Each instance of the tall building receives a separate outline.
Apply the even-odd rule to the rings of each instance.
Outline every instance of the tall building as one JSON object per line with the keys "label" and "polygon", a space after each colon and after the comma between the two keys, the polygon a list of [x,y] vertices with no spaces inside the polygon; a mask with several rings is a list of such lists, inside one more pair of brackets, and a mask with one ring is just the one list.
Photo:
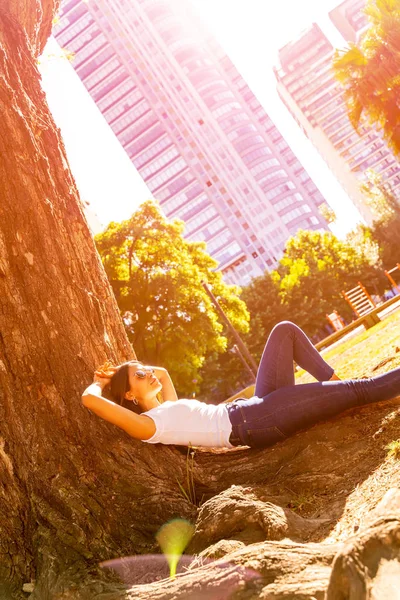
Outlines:
{"label": "tall building", "polygon": [[366,4],[366,0],[346,0],[329,12],[329,17],[344,39],[355,44],[360,32],[368,26],[368,20],[364,10]]}
{"label": "tall building", "polygon": [[186,224],[186,235],[190,240],[205,241],[210,254],[217,259],[227,281],[244,284],[251,278],[275,267],[282,253],[286,240],[299,229],[319,229],[327,226],[318,210],[325,200],[230,60],[189,9],[187,2],[179,0],[63,0],[54,34],[60,45],[75,54],[73,66],[110,126],[167,216],[181,218]]}
{"label": "tall building", "polygon": [[[316,23],[279,51],[279,65],[275,69],[275,73],[279,95],[307,136],[315,145],[345,190],[367,222],[371,223],[373,217],[360,190],[360,183],[365,179],[365,171],[370,168],[381,174],[391,184],[394,189],[400,191],[400,166],[382,138],[382,134],[372,127],[366,124],[361,125],[357,133],[349,121],[342,87],[336,80],[331,66],[334,52],[334,48],[327,37]],[[330,13],[331,20],[340,30],[342,34],[353,40],[367,24],[367,19],[362,10],[365,5],[365,0],[347,0]]]}

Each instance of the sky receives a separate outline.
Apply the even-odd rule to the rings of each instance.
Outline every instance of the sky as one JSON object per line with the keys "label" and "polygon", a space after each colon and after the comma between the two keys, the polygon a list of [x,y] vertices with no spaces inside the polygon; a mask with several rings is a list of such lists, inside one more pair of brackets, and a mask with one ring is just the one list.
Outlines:
{"label": "sky", "polygon": [[[265,109],[287,140],[336,213],[338,222],[332,227],[335,233],[342,235],[352,228],[361,217],[316,150],[302,133],[277,95],[272,67],[277,61],[277,50],[296,36],[316,19],[335,46],[344,46],[344,41],[329,21],[326,13],[341,2],[337,0],[283,0],[274,3],[268,0],[186,0],[191,2],[198,15],[217,38]],[[51,38],[39,65],[45,92],[56,123],[60,127],[71,167],[83,200],[90,203],[90,209],[98,216],[90,219],[93,230],[98,231],[110,221],[128,218],[139,204],[152,196],[74,71],[72,65],[65,59],[55,41]]]}
{"label": "sky", "polygon": [[[128,218],[142,201],[153,197],[104,118],[55,40],[51,37],[39,64],[39,69],[42,75],[42,86],[46,93],[48,102],[55,121],[61,131],[71,169],[76,181],[82,200],[90,203],[88,220],[95,234],[112,220],[117,221]],[[96,213],[97,218],[89,213]]]}

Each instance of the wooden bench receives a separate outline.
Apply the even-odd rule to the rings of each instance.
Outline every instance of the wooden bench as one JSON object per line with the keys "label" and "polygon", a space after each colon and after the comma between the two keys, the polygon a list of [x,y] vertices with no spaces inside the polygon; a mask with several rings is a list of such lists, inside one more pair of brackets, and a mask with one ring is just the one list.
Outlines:
{"label": "wooden bench", "polygon": [[366,289],[360,281],[355,288],[347,291],[342,291],[343,296],[358,317],[362,317],[371,311],[376,308],[376,304]]}
{"label": "wooden bench", "polygon": [[393,304],[400,301],[400,295],[397,295],[376,307],[364,315],[355,320],[350,324],[328,336],[316,344],[317,351],[327,347],[343,337],[348,333],[360,326],[364,326],[366,330],[380,322],[379,313],[384,311],[388,307]]}

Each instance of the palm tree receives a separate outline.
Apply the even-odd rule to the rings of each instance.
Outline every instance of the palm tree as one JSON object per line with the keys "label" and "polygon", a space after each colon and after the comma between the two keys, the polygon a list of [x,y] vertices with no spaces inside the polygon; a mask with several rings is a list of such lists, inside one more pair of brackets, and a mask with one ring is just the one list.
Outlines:
{"label": "palm tree", "polygon": [[365,10],[370,22],[370,27],[361,38],[358,45],[351,44],[343,50],[336,50],[333,62],[333,66],[336,77],[344,87],[349,117],[353,126],[357,130],[362,119],[368,119],[371,124],[375,124],[382,129],[386,140],[396,154],[400,154],[400,5],[399,0],[369,0]]}

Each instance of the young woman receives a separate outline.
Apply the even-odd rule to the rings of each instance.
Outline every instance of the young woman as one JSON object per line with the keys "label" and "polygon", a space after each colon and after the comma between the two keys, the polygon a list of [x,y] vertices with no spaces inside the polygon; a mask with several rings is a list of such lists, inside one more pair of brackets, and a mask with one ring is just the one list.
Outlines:
{"label": "young woman", "polygon": [[[267,447],[319,422],[354,407],[390,399],[400,395],[400,368],[370,379],[341,381],[321,356],[301,329],[289,322],[281,322],[273,329],[266,344],[259,367],[255,387],[255,396],[249,399],[238,399],[228,404],[210,405],[194,400],[179,400],[168,372],[163,368],[146,366],[135,360],[115,368],[108,363],[95,373],[95,380],[84,392],[82,398],[83,404],[104,419],[120,427],[133,437],[148,443],[172,444],[231,448],[240,445],[255,447]],[[293,360],[320,382],[295,386]],[[102,390],[110,384],[112,401],[102,398]],[[164,399],[161,404],[157,397],[161,391]],[[125,407],[130,402],[131,411]]]}

